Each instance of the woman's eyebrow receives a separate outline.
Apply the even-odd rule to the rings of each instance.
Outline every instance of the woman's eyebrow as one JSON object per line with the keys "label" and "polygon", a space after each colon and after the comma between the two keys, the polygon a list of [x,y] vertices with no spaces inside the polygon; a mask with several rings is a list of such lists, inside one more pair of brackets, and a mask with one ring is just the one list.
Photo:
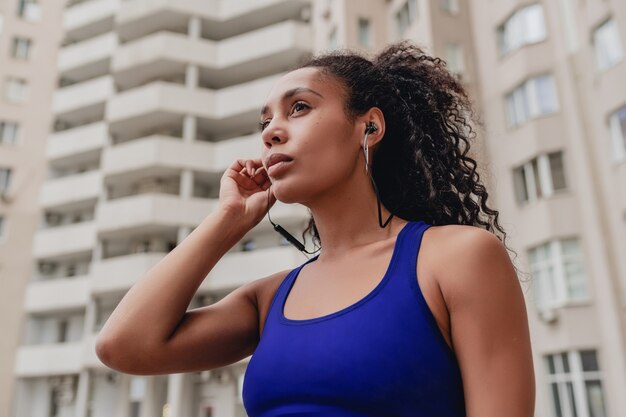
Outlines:
{"label": "woman's eyebrow", "polygon": [[[282,96],[280,100],[282,102],[291,97],[299,93],[304,92],[309,92],[318,95],[319,97],[324,98],[321,94],[309,88],[305,87],[297,87],[286,91]],[[266,114],[268,110],[268,106],[264,105],[261,111],[261,116],[265,115]]]}

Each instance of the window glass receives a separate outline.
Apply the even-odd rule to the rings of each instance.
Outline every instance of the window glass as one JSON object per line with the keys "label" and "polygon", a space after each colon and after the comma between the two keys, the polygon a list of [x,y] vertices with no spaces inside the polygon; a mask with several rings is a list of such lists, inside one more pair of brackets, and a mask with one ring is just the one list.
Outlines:
{"label": "window glass", "polygon": [[5,88],[5,96],[10,102],[20,103],[25,101],[27,97],[27,84],[26,80],[19,78],[12,77],[8,77],[6,81]]}
{"label": "window glass", "polygon": [[12,172],[11,168],[4,168],[0,167],[0,193],[4,193],[5,192],[9,189],[11,178]]}
{"label": "window glass", "polygon": [[328,37],[329,41],[329,47],[330,49],[334,49],[338,48],[338,44],[337,29],[336,27],[333,27],[330,32]]}
{"label": "window glass", "polygon": [[506,96],[507,108],[509,123],[509,127],[515,127],[522,124],[531,118],[550,114],[558,111],[559,107],[554,80],[552,74],[544,74],[527,80],[518,86]]}
{"label": "window glass", "polygon": [[563,164],[563,153],[559,151],[548,154],[551,175],[552,185],[554,190],[561,190],[566,188],[565,170]]}
{"label": "window glass", "polygon": [[18,124],[14,122],[0,122],[0,145],[11,145],[15,144],[17,140],[18,130]]}
{"label": "window glass", "polygon": [[441,5],[442,9],[449,13],[454,14],[458,13],[460,8],[459,1],[460,0],[441,0]]}
{"label": "window glass", "polygon": [[598,365],[596,351],[594,350],[582,350],[579,352],[581,357],[582,367],[583,371],[599,371],[599,367]]}
{"label": "window glass", "polygon": [[557,417],[562,417],[563,415],[560,406],[561,401],[560,400],[560,396],[558,390],[558,386],[556,383],[552,383],[551,386],[553,398],[553,403],[555,407],[555,412]]}
{"label": "window glass", "polygon": [[542,75],[534,79],[535,81],[536,92],[538,107],[538,115],[540,115],[552,113],[558,110],[558,105],[555,86],[554,85],[554,78],[550,75]]}
{"label": "window glass", "polygon": [[546,31],[543,7],[541,4],[534,4],[519,9],[510,16],[498,29],[498,39],[500,54],[504,55],[525,45],[539,42],[545,40],[547,35]]}
{"label": "window glass", "polygon": [[585,386],[590,417],[607,417],[606,408],[604,402],[602,387],[602,384],[600,380],[590,380],[585,382]]}
{"label": "window glass", "polygon": [[626,105],[612,114],[609,119],[609,128],[612,146],[610,150],[613,160],[618,162],[626,158]]}
{"label": "window glass", "polygon": [[358,23],[358,35],[359,43],[363,46],[368,47],[372,47],[371,30],[371,24],[369,19],[359,18]]}
{"label": "window glass", "polygon": [[17,59],[27,60],[29,58],[32,44],[31,40],[27,38],[15,37],[13,43],[12,56]]}
{"label": "window glass", "polygon": [[596,65],[599,70],[605,70],[611,68],[623,59],[623,51],[619,31],[617,25],[613,19],[609,19],[595,30],[593,36],[593,40],[596,59]]}
{"label": "window glass", "polygon": [[[599,374],[599,367],[597,361],[596,350],[589,349],[580,351],[562,352],[544,356],[547,372],[547,378],[552,398],[553,415],[567,417],[581,416],[596,417],[607,417],[601,378]],[[570,372],[568,357],[573,361],[579,362],[580,366],[573,367]]]}
{"label": "window glass", "polygon": [[568,300],[588,300],[587,281],[583,265],[582,255],[578,238],[561,239],[562,256],[563,260],[563,265],[566,283]]}
{"label": "window glass", "polygon": [[5,235],[5,217],[1,215],[0,216],[0,241],[1,243],[4,239]]}
{"label": "window glass", "polygon": [[18,0],[17,15],[22,18],[29,21],[37,21],[41,19],[41,6],[37,0]]}

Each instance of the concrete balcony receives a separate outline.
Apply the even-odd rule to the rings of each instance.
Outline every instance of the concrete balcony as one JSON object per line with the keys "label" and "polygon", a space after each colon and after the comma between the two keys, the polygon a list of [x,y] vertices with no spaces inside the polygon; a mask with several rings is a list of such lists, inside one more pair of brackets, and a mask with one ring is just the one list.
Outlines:
{"label": "concrete balcony", "polygon": [[[218,262],[200,287],[202,292],[215,291],[229,291],[239,286],[275,272],[279,270],[292,268],[302,260],[302,255],[294,248],[285,246],[246,252],[229,252]],[[139,279],[164,257],[167,253],[140,253],[106,259],[94,264],[91,276],[91,293],[100,296],[106,296],[112,294],[122,294],[129,290]]]}
{"label": "concrete balcony", "polygon": [[562,112],[558,112],[528,120],[522,125],[517,128],[507,132],[507,164],[514,166],[518,166],[540,154],[548,153],[560,149],[566,148],[567,144],[564,126],[567,126],[566,120]]}
{"label": "concrete balcony", "polygon": [[41,377],[57,375],[76,374],[80,372],[82,368],[83,342],[73,342],[71,343],[26,346],[18,347],[15,364],[15,372],[16,376],[21,378],[30,377]]}
{"label": "concrete balcony", "polygon": [[113,30],[115,14],[120,2],[119,0],[92,0],[72,6],[64,11],[63,21],[63,25],[66,35],[66,39],[77,42]]}
{"label": "concrete balcony", "polygon": [[518,216],[513,232],[517,234],[517,239],[529,247],[537,245],[554,238],[554,236],[568,236],[579,235],[581,231],[582,218],[576,196],[570,189],[567,191],[558,192],[550,197],[545,197],[527,204],[520,208],[520,216]]}
{"label": "concrete balcony", "polygon": [[530,77],[548,72],[555,64],[556,55],[553,52],[553,45],[548,41],[536,43],[523,46],[511,52],[498,60],[498,68],[497,75],[487,88],[495,95],[499,96],[501,91],[511,91],[518,86],[522,82]]}
{"label": "concrete balcony", "polygon": [[105,122],[98,122],[52,134],[47,142],[46,157],[51,164],[58,167],[63,166],[75,166],[84,162],[96,159],[107,142],[108,136],[108,128]]}
{"label": "concrete balcony", "polygon": [[196,227],[213,210],[217,200],[199,199],[182,200],[178,195],[156,194],[141,194],[105,202],[99,208],[98,236],[106,238],[130,237],[134,235],[158,233],[182,226]]}
{"label": "concrete balcony", "polygon": [[116,82],[123,89],[128,89],[174,73],[184,74],[186,65],[191,64],[199,66],[201,83],[212,88],[220,88],[252,80],[262,76],[283,71],[304,55],[311,55],[313,46],[310,28],[307,24],[295,21],[286,21],[220,41],[211,41],[203,39],[193,39],[183,34],[168,32],[158,32],[122,46],[116,51],[112,64]]}
{"label": "concrete balcony", "polygon": [[258,157],[261,153],[261,142],[258,134],[254,134],[216,143],[198,142],[185,142],[180,139],[156,135],[117,145],[106,149],[102,157],[102,170],[106,184],[125,183],[150,176],[166,176],[179,173],[183,169],[191,169],[198,172],[206,172],[221,176],[224,171],[236,158],[249,157]]}
{"label": "concrete balcony", "polygon": [[90,171],[87,172],[60,178],[45,181],[40,192],[39,201],[43,208],[52,209],[70,209],[88,206],[96,203],[102,191],[102,175],[101,171]]}
{"label": "concrete balcony", "polygon": [[94,221],[60,226],[47,229],[42,229],[36,232],[34,240],[33,251],[33,256],[37,259],[52,259],[61,260],[71,258],[77,255],[83,255],[90,254],[95,246],[96,238],[96,226]]}
{"label": "concrete balcony", "polygon": [[27,288],[25,299],[25,309],[27,314],[39,314],[44,313],[82,310],[86,307],[89,297],[89,276],[76,277],[57,279],[45,281],[30,282]]}
{"label": "concrete balcony", "polygon": [[109,32],[85,41],[61,48],[58,58],[58,67],[60,76],[78,82],[90,79],[107,74],[109,72],[110,62],[118,43],[116,33]]}
{"label": "concrete balcony", "polygon": [[218,40],[233,36],[289,19],[301,19],[306,10],[310,8],[311,0],[267,0],[259,1],[247,0],[234,2],[230,0],[207,0],[203,1],[193,0],[182,1],[178,0],[129,0],[121,3],[116,19],[116,30],[121,37],[127,40],[137,39],[161,30],[186,31],[190,17],[195,16],[200,17],[202,24],[202,37]]}
{"label": "concrete balcony", "polygon": [[83,340],[83,353],[82,351],[83,366],[90,369],[99,370],[110,369],[102,363],[99,359],[96,354],[96,341],[98,334],[94,333],[86,336]]}
{"label": "concrete balcony", "polygon": [[260,110],[270,90],[283,74],[278,74],[219,90],[199,89],[190,89],[182,85],[158,81],[117,95],[108,101],[106,109],[106,118],[109,123],[110,133],[142,138],[142,133],[157,126],[180,124],[185,114],[198,117],[199,128],[212,132],[216,135],[222,135],[229,132],[240,130],[242,125],[252,126],[258,122]]}
{"label": "concrete balcony", "polygon": [[612,112],[624,105],[624,101],[625,93],[619,88],[615,88],[615,86],[623,85],[623,81],[626,74],[626,59],[622,59],[622,61],[609,69],[603,72],[601,76],[597,76],[593,83],[596,89],[598,99],[598,103],[601,103],[601,107],[600,111],[604,114]]}
{"label": "concrete balcony", "polygon": [[230,252],[220,259],[213,269],[199,288],[199,292],[225,291],[229,291],[260,278],[273,274],[280,270],[291,269],[302,263],[304,258],[298,250],[291,246],[281,246],[272,248],[241,252]]}
{"label": "concrete balcony", "polygon": [[[214,211],[218,203],[217,199],[194,198],[185,200],[176,195],[158,194],[141,194],[108,201],[99,206],[98,236],[102,238],[125,238],[145,234],[153,234],[170,231],[181,226],[189,226],[193,228],[200,224],[208,214]],[[272,211],[272,218],[278,222],[283,222],[283,226],[290,223],[299,223],[307,216],[306,207],[299,205],[288,205],[277,202]],[[265,219],[257,225],[253,230],[271,230],[273,226]]]}
{"label": "concrete balcony", "polygon": [[135,179],[150,176],[165,176],[178,173],[185,167],[206,171],[214,159],[214,148],[212,143],[198,142],[188,143],[178,139],[165,136],[156,135],[113,146],[106,149],[102,157],[102,171],[105,176],[107,184],[118,182],[126,183]]}
{"label": "concrete balcony", "polygon": [[[246,158],[250,159],[260,157],[263,148],[263,144],[260,133],[251,134],[229,139],[226,141],[217,142],[213,144],[214,152],[214,157],[210,168],[222,174],[234,160],[238,158]],[[203,170],[207,169],[206,164]]]}
{"label": "concrete balcony", "polygon": [[110,75],[109,75],[66,87],[59,90],[55,93],[53,101],[53,111],[56,116],[69,123],[79,124],[84,120],[92,120],[104,115],[106,101],[114,94],[115,90],[113,79]]}
{"label": "concrete balcony", "polygon": [[127,291],[135,282],[164,257],[167,253],[137,253],[105,259],[93,263],[91,274],[91,293],[100,296],[112,294],[121,294]]}

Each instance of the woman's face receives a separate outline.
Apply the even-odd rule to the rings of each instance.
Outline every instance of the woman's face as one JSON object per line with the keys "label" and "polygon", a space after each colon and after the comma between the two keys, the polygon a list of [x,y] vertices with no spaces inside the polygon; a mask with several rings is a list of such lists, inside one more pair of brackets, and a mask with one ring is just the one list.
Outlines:
{"label": "woman's face", "polygon": [[359,132],[364,132],[365,123],[358,123],[354,125],[348,121],[344,112],[344,91],[339,83],[331,77],[322,75],[316,68],[307,67],[292,71],[284,75],[271,90],[261,115],[262,129],[262,163],[267,169],[266,158],[275,153],[285,154],[294,159],[282,171],[273,175],[269,172],[272,191],[278,200],[287,203],[298,203],[305,204],[323,195],[327,191],[347,181],[358,167],[364,172],[363,162],[358,159],[360,149]]}

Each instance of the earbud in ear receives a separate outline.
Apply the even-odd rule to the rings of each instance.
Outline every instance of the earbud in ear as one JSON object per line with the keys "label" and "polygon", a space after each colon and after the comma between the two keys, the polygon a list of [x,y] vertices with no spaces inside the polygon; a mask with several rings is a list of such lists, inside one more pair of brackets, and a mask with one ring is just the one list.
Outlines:
{"label": "earbud in ear", "polygon": [[377,126],[372,122],[370,122],[367,127],[366,129],[366,133],[370,134],[378,130]]}

